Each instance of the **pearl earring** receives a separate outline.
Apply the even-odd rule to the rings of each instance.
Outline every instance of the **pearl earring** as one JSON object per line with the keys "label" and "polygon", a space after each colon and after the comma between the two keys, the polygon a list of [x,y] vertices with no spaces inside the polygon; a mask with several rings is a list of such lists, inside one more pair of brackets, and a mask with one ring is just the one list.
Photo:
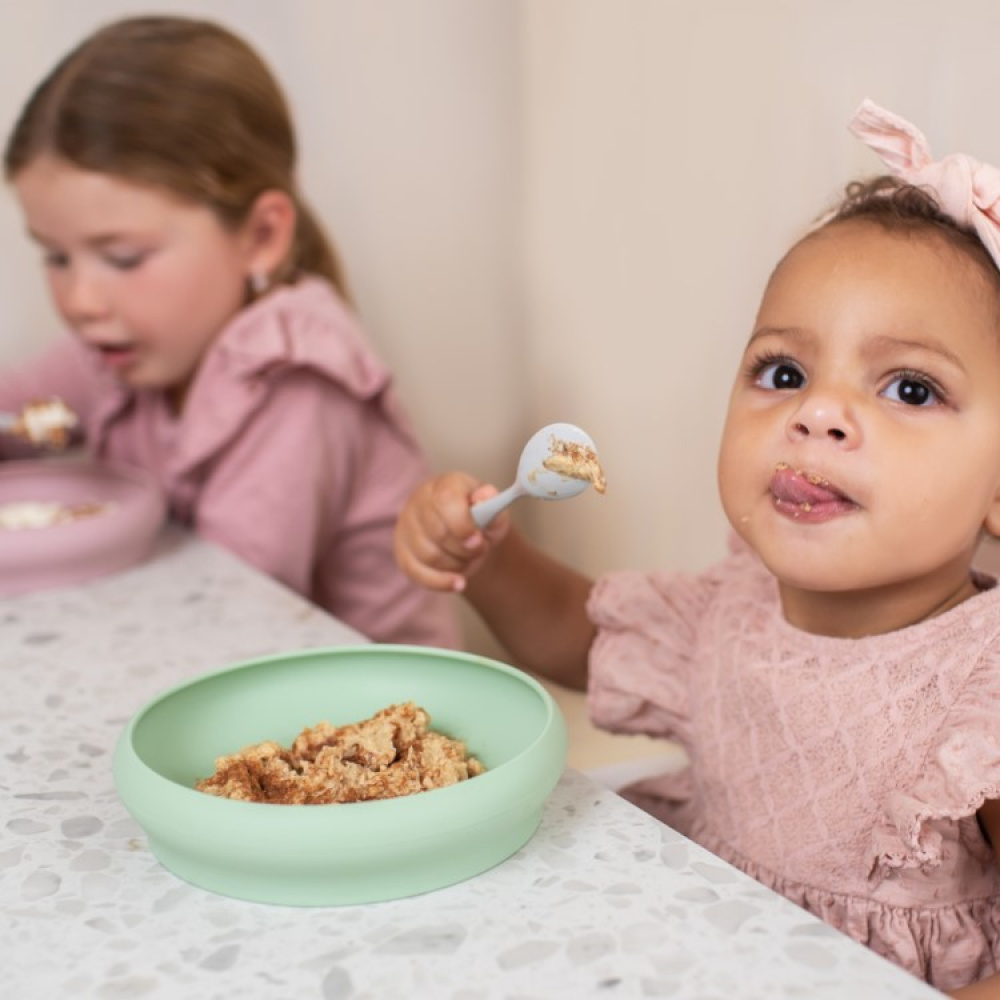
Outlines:
{"label": "pearl earring", "polygon": [[264,272],[255,272],[250,275],[249,280],[252,292],[256,295],[261,295],[268,289],[270,282],[268,275]]}

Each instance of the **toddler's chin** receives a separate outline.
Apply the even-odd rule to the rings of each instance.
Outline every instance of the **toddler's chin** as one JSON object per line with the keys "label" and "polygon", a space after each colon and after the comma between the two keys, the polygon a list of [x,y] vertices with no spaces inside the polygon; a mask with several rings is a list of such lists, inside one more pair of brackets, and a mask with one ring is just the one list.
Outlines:
{"label": "toddler's chin", "polygon": [[802,591],[817,593],[833,593],[863,590],[884,585],[887,581],[868,572],[840,548],[836,547],[827,550],[817,547],[810,549],[800,546],[755,545],[752,540],[748,543],[780,585]]}

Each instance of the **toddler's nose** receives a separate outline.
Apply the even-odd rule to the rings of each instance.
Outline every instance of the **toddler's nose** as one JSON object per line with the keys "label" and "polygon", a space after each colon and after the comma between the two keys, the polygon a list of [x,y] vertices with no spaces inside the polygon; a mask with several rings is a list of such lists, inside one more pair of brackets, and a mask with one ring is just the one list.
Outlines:
{"label": "toddler's nose", "polygon": [[804,394],[799,405],[791,415],[787,427],[788,436],[795,442],[810,438],[831,441],[841,446],[852,447],[861,441],[860,427],[846,400],[835,393],[824,391]]}

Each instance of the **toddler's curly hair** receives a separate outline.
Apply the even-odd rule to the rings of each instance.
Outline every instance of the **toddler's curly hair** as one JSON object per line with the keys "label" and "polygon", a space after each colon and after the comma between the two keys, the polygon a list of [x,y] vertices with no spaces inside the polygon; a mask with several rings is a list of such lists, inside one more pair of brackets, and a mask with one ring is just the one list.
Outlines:
{"label": "toddler's curly hair", "polygon": [[870,179],[853,181],[847,185],[842,200],[824,219],[819,228],[851,220],[871,222],[893,233],[916,236],[933,232],[945,243],[977,264],[987,282],[995,290],[1000,310],[1000,271],[975,231],[944,212],[931,192],[890,175],[881,175]]}

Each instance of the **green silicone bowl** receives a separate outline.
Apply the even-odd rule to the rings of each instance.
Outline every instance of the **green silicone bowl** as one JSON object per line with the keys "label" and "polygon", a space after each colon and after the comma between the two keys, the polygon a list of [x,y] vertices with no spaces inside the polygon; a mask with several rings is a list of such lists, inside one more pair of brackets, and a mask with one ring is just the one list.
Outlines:
{"label": "green silicone bowl", "polygon": [[[558,707],[541,684],[516,668],[478,656],[424,647],[378,644],[303,651],[249,661],[206,674],[166,691],[139,711],[125,727],[115,750],[114,777],[123,804],[146,832],[154,855],[173,874],[213,892],[253,901],[304,906],[354,904],[406,897],[463,881],[503,861],[526,843],[537,829],[545,802],[564,770],[567,729]],[[411,699],[430,713],[431,727],[463,742],[487,767],[486,773],[455,785],[394,799],[335,805],[275,805],[228,800],[195,791],[194,782],[213,773],[215,758],[256,742],[274,740],[287,746],[302,729],[325,719],[336,725],[358,721],[389,705]]]}

